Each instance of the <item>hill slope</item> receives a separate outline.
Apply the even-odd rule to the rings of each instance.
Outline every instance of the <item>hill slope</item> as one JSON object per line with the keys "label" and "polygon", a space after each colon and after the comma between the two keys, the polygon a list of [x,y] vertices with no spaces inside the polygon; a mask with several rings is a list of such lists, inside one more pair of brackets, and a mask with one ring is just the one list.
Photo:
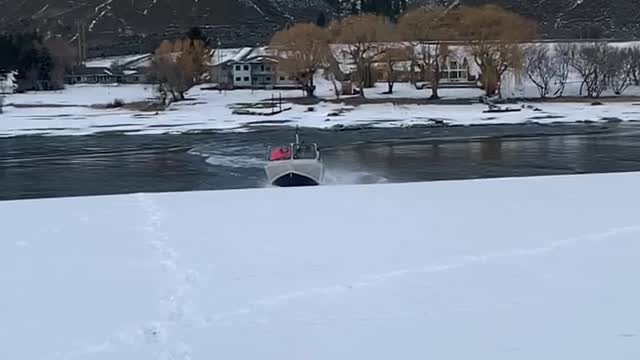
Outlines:
{"label": "hill slope", "polygon": [[[86,23],[91,55],[99,55],[147,51],[161,39],[174,36],[195,25],[202,26],[214,42],[219,42],[224,46],[252,45],[265,42],[275,30],[290,22],[315,20],[320,11],[333,18],[344,6],[339,5],[350,0],[149,0],[85,0],[81,2],[69,0],[64,1],[44,0],[0,0],[0,29],[21,29],[35,28],[61,34],[72,38],[77,34],[76,20]],[[640,0],[537,0],[459,0],[461,5],[475,5],[495,3],[537,20],[540,24],[545,37],[583,38],[588,37],[635,37],[640,35]],[[409,5],[453,3],[453,0],[408,0]]]}
{"label": "hill slope", "polygon": [[[288,22],[315,19],[320,12],[332,14],[332,8],[323,0],[305,0],[299,1],[273,0],[86,0],[82,2],[70,1],[38,0],[21,1],[9,0],[0,0],[0,23],[5,28],[23,29],[28,28],[37,28],[49,30],[72,37],[77,33],[76,21],[80,19],[86,24],[91,51],[94,55],[102,49],[110,53],[129,52],[141,47],[145,48],[163,38],[172,36],[196,25],[203,26],[215,42],[219,40],[227,46],[240,45],[249,45],[263,41],[271,35],[274,30]],[[115,49],[108,49],[115,45]]]}
{"label": "hill slope", "polygon": [[640,0],[539,0],[535,1],[525,0],[461,0],[466,5],[478,5],[490,3],[494,3],[515,11],[538,21],[545,37],[564,38],[582,38],[605,37],[632,38],[640,36]]}

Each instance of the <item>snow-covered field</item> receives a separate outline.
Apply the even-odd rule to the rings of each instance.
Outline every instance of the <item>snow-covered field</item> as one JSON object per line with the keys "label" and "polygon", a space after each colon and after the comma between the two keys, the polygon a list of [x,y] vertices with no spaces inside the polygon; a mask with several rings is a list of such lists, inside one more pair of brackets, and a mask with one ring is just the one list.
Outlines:
{"label": "snow-covered field", "polygon": [[114,99],[121,99],[127,102],[142,101],[153,97],[153,85],[110,85],[106,84],[104,85],[81,85],[67,86],[66,89],[58,91],[36,92],[30,92],[22,94],[13,94],[8,96],[6,100],[7,104],[30,105],[49,105],[58,106],[71,105],[86,106],[111,103]]}
{"label": "snow-covered field", "polygon": [[[390,127],[432,124],[436,121],[454,125],[485,124],[508,124],[530,122],[547,123],[554,122],[599,121],[613,119],[626,120],[640,120],[640,107],[632,102],[612,102],[595,108],[588,103],[554,103],[536,104],[542,111],[536,111],[526,108],[521,112],[493,114],[482,113],[488,108],[483,105],[439,105],[393,104],[393,98],[427,98],[431,90],[417,90],[408,84],[397,83],[394,95],[383,95],[387,84],[380,83],[377,87],[366,91],[367,97],[374,99],[388,98],[389,103],[369,104],[354,107],[326,101],[314,106],[314,111],[308,112],[308,106],[284,104],[292,109],[274,116],[233,115],[233,105],[239,103],[253,103],[272,98],[302,96],[300,91],[237,90],[222,93],[195,88],[188,93],[189,101],[173,104],[168,111],[156,113],[122,109],[97,109],[89,106],[111,103],[115,98],[130,102],[145,100],[153,96],[153,87],[136,85],[71,86],[61,92],[16,94],[5,98],[5,111],[0,118],[0,137],[35,134],[54,135],[82,135],[110,131],[118,131],[133,134],[174,133],[198,130],[220,130],[245,131],[253,125],[299,125],[304,127],[331,128],[337,126],[365,126]],[[478,89],[441,89],[440,95],[446,98],[477,98],[482,92]],[[325,99],[333,99],[332,88],[329,83],[320,81],[318,95]],[[509,96],[535,96],[535,89],[526,88],[524,93],[511,86]],[[640,94],[640,86],[629,89],[628,94]],[[567,95],[578,88],[572,83],[568,88]]]}
{"label": "snow-covered field", "polygon": [[153,194],[0,202],[1,235],[0,242],[0,359],[20,360],[299,359],[640,359],[640,293],[636,284],[640,268],[639,173],[619,174],[383,185]]}

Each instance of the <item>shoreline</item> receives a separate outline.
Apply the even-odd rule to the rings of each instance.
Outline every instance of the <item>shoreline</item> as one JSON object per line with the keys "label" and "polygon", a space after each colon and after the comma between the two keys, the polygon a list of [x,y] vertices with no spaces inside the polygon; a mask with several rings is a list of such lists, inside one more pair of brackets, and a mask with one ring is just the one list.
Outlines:
{"label": "shoreline", "polygon": [[[371,90],[365,99],[355,96],[333,99],[325,90],[319,91],[318,98],[311,99],[296,97],[300,91],[236,90],[219,93],[198,87],[189,91],[187,100],[171,104],[163,111],[151,106],[153,94],[153,86],[96,86],[70,87],[60,92],[19,94],[8,97],[0,123],[0,137],[13,137],[23,135],[53,136],[122,133],[130,135],[223,132],[249,132],[261,127],[296,127],[336,130],[373,128],[399,128],[515,124],[533,124],[551,125],[559,123],[581,124],[640,121],[640,96],[606,97],[597,100],[604,104],[597,106],[591,105],[592,99],[570,97],[540,101],[510,99],[499,104],[506,112],[488,112],[488,106],[479,102],[481,91],[477,89],[442,89],[443,99],[431,100],[424,97],[425,93],[406,86],[399,88],[394,98]],[[122,99],[122,106],[110,106],[115,99]]]}

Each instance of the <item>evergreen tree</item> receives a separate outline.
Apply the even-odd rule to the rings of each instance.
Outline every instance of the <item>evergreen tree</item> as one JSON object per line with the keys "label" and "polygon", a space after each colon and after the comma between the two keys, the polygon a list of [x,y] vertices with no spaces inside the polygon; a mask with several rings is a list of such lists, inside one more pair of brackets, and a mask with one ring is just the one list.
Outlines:
{"label": "evergreen tree", "polygon": [[197,26],[194,26],[196,27],[192,27],[187,33],[186,36],[191,40],[196,41],[200,41],[207,47],[211,44],[208,38],[203,32],[201,28]]}
{"label": "evergreen tree", "polygon": [[35,32],[33,33],[0,35],[0,71],[18,71],[17,80],[21,87],[21,90],[27,90],[38,89],[40,84],[50,80],[50,74],[54,67],[54,62],[52,57],[48,50],[44,45],[42,36]]}
{"label": "evergreen tree", "polygon": [[316,20],[316,25],[320,26],[321,27],[326,27],[327,23],[327,20],[325,15],[324,12],[320,12]]}
{"label": "evergreen tree", "polygon": [[388,18],[393,20],[397,19],[399,15],[405,11],[407,7],[407,0],[356,0],[359,6],[359,13],[369,13],[384,16]]}

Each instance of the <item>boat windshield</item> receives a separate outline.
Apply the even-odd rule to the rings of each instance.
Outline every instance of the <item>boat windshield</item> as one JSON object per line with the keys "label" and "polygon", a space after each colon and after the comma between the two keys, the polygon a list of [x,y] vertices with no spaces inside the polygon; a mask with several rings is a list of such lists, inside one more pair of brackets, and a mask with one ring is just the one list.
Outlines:
{"label": "boat windshield", "polygon": [[282,145],[284,146],[279,146],[272,149],[269,158],[270,161],[278,161],[287,160],[291,159],[291,147],[288,145]]}
{"label": "boat windshield", "polygon": [[317,157],[317,150],[315,146],[313,145],[300,144],[296,144],[294,148],[294,159],[316,159]]}

